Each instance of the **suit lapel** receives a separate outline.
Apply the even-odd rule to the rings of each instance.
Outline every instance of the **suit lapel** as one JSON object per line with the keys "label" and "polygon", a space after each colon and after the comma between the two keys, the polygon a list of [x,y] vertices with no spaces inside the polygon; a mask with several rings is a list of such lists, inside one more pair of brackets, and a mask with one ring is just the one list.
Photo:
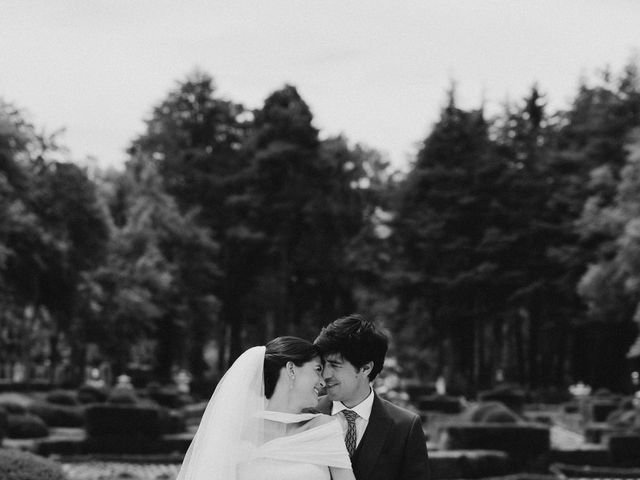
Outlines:
{"label": "suit lapel", "polygon": [[368,424],[363,437],[354,456],[354,472],[358,479],[370,478],[372,469],[376,466],[376,461],[380,454],[392,425],[392,420],[388,415],[381,400],[374,393],[374,400],[371,413]]}

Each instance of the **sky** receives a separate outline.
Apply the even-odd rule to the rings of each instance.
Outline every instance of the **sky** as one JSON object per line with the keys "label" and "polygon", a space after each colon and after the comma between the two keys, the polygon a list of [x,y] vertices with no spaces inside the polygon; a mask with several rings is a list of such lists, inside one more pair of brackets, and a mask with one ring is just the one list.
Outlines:
{"label": "sky", "polygon": [[122,167],[129,142],[142,132],[152,108],[196,68],[213,75],[219,96],[258,109],[268,95],[286,84],[294,85],[311,109],[322,136],[343,134],[352,142],[382,151],[396,168],[405,169],[439,115],[451,83],[455,80],[458,104],[464,108],[477,108],[483,101],[488,111],[498,112],[506,100],[519,101],[537,81],[551,109],[568,107],[581,79],[608,65],[618,72],[640,49],[640,1],[634,0],[223,0],[0,0],[0,98],[25,110],[33,124],[47,132],[66,128],[59,141],[70,149],[72,158],[82,161],[90,155],[99,166]]}

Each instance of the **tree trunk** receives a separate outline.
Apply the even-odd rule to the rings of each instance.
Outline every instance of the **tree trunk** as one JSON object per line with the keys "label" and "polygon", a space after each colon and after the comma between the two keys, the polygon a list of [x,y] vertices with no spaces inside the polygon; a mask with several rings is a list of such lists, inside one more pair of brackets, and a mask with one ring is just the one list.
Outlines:
{"label": "tree trunk", "polygon": [[526,377],[527,373],[526,362],[524,351],[524,346],[523,329],[526,328],[526,322],[528,318],[528,314],[525,309],[520,309],[517,316],[514,317],[515,323],[513,326],[517,363],[518,383],[526,383]]}

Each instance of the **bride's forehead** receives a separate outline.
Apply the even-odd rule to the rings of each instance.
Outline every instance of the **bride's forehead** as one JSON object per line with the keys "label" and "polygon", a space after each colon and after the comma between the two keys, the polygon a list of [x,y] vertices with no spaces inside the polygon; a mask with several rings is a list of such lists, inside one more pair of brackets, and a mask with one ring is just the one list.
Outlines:
{"label": "bride's forehead", "polygon": [[305,366],[308,366],[315,367],[319,365],[321,366],[322,364],[322,359],[318,356],[319,357],[315,357],[308,362],[305,363]]}

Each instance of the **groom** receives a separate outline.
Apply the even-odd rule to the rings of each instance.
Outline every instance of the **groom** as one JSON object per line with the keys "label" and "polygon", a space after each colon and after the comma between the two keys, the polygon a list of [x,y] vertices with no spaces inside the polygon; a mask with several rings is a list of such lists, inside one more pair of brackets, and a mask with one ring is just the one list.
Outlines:
{"label": "groom", "polygon": [[386,336],[362,316],[354,314],[336,320],[323,329],[314,342],[324,357],[323,376],[325,380],[327,395],[321,399],[317,408],[320,412],[336,416],[341,423],[345,432],[345,442],[350,455],[356,480],[429,480],[428,457],[425,438],[419,416],[396,406],[378,397],[371,387],[371,383],[382,369],[388,345]]}

